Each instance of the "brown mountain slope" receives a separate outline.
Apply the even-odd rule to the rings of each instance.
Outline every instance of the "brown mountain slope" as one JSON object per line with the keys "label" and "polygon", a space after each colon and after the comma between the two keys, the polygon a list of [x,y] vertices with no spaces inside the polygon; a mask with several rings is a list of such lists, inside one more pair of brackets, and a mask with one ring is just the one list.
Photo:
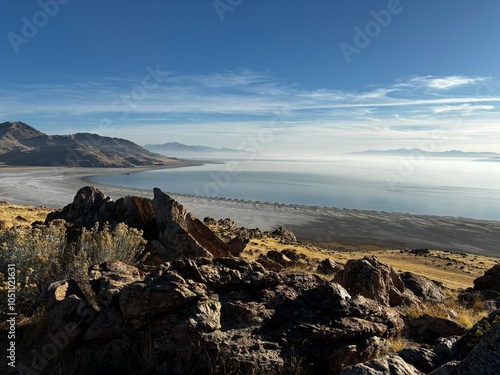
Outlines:
{"label": "brown mountain slope", "polygon": [[6,165],[31,166],[64,166],[87,167],[127,167],[156,165],[170,162],[174,160],[151,152],[125,139],[106,137],[88,133],[79,133],[71,135],[47,135],[22,122],[5,122],[0,124],[0,163]]}

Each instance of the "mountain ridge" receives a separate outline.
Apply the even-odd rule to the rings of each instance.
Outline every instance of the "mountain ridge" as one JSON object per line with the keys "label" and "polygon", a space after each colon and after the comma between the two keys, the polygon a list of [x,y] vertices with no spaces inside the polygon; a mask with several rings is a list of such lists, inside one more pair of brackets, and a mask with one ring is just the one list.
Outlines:
{"label": "mountain ridge", "polygon": [[468,156],[473,157],[493,157],[500,156],[500,153],[490,152],[466,152],[458,150],[438,151],[429,151],[418,149],[413,149],[399,148],[401,149],[381,150],[369,150],[354,152],[350,152],[346,154],[353,155],[408,155],[416,152],[423,153],[427,155],[436,156],[464,157]]}
{"label": "mountain ridge", "polygon": [[5,165],[28,166],[57,166],[80,167],[131,167],[153,165],[160,165],[174,160],[152,152],[126,139],[102,136],[90,133],[80,133],[65,135],[48,135],[23,122],[6,122],[0,123],[0,163]]}
{"label": "mountain ridge", "polygon": [[161,144],[147,144],[142,147],[150,151],[160,153],[166,155],[188,155],[213,156],[233,154],[234,155],[247,155],[249,152],[242,150],[238,150],[224,147],[222,148],[217,148],[199,145],[188,145],[177,142],[169,142]]}

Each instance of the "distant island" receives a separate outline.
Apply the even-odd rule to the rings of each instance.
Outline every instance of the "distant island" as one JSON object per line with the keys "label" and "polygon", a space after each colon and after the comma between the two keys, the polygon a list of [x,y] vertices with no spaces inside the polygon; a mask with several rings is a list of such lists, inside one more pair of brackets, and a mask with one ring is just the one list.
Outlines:
{"label": "distant island", "polygon": [[128,167],[162,165],[168,163],[176,162],[176,160],[151,152],[132,142],[124,139],[107,137],[89,133],[79,133],[68,135],[48,135],[22,122],[2,122],[0,126],[0,165],[21,166],[56,166],[79,167]]}
{"label": "distant island", "polygon": [[193,157],[197,158],[210,157],[217,157],[238,156],[243,157],[249,155],[249,152],[242,150],[238,150],[230,148],[216,148],[199,145],[187,145],[177,142],[169,142],[162,144],[149,144],[142,146],[147,150],[169,156],[180,157]]}
{"label": "distant island", "polygon": [[374,155],[401,156],[405,156],[417,153],[423,154],[431,156],[442,157],[461,157],[484,158],[500,158],[500,154],[492,152],[466,152],[458,150],[441,151],[437,152],[428,151],[419,149],[410,149],[400,148],[402,149],[384,150],[369,150],[357,152],[351,152],[347,154],[352,155]]}

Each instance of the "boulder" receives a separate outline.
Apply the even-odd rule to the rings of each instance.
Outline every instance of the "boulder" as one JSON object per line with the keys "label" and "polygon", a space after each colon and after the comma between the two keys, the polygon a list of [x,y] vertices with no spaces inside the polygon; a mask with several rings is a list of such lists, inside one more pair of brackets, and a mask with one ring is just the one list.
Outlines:
{"label": "boulder", "polygon": [[288,244],[292,244],[296,242],[297,240],[295,234],[291,231],[283,227],[279,227],[270,234],[273,236],[279,239],[284,243]]}
{"label": "boulder", "polygon": [[439,338],[459,335],[463,335],[467,330],[465,327],[451,320],[432,316],[425,314],[418,318],[409,320],[407,324],[414,336],[430,344]]}
{"label": "boulder", "polygon": [[500,292],[500,263],[494,266],[490,269],[486,271],[484,275],[478,278],[473,281],[475,290],[489,290],[493,291]]}
{"label": "boulder", "polygon": [[346,288],[352,295],[361,295],[365,297],[373,299],[387,306],[395,306],[401,304],[404,290],[404,284],[396,271],[391,266],[379,261],[375,256],[367,256],[362,259],[349,261],[345,264],[344,269],[336,274],[334,281]]}
{"label": "boulder", "polygon": [[338,271],[342,268],[335,262],[329,258],[325,258],[318,266],[316,271],[319,273],[326,275],[330,275],[333,274]]}
{"label": "boulder", "polygon": [[338,375],[395,375],[393,374],[402,375],[423,375],[424,373],[420,371],[410,364],[406,363],[401,357],[393,354],[360,364],[346,368],[338,373]]}
{"label": "boulder", "polygon": [[281,252],[275,250],[271,250],[266,253],[267,258],[279,264],[285,268],[291,265],[292,261],[285,255]]}
{"label": "boulder", "polygon": [[230,254],[234,256],[240,256],[242,252],[243,252],[250,240],[249,238],[246,238],[238,236],[232,239],[228,242],[229,250]]}
{"label": "boulder", "polygon": [[73,279],[68,279],[51,283],[46,290],[41,293],[41,297],[47,309],[50,310],[53,306],[62,301],[72,295],[74,295],[79,298],[83,300],[86,298],[83,292],[78,285]]}
{"label": "boulder", "polygon": [[454,361],[443,366],[431,373],[434,375],[458,375],[473,374],[496,375],[499,373],[500,365],[500,324],[497,323],[489,329],[482,339],[462,361]]}
{"label": "boulder", "polygon": [[397,352],[397,355],[401,357],[405,362],[412,365],[417,369],[422,372],[426,374],[430,372],[445,362],[436,365],[437,357],[436,353],[432,350],[424,348],[407,348]]}
{"label": "boulder", "polygon": [[86,299],[82,299],[73,293],[62,300],[54,304],[50,309],[48,313],[49,320],[48,323],[48,333],[50,338],[57,343],[59,350],[63,350],[75,345],[82,339],[87,329],[97,316],[97,312],[93,309]]}
{"label": "boulder", "polygon": [[136,267],[128,265],[120,261],[111,261],[90,267],[89,272],[89,278],[92,289],[96,295],[97,299],[101,306],[105,307],[111,305],[122,288],[131,283],[144,280],[144,273]]}
{"label": "boulder", "polygon": [[431,280],[423,276],[419,275],[409,272],[400,273],[400,277],[403,282],[406,289],[411,291],[414,295],[422,300],[443,300],[444,296],[441,291],[439,287]]}

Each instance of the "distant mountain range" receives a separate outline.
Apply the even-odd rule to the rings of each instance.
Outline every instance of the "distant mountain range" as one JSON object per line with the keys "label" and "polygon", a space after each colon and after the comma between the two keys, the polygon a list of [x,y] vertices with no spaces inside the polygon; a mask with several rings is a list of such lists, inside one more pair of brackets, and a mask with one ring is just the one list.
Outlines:
{"label": "distant mountain range", "polygon": [[238,150],[229,148],[216,148],[198,145],[187,145],[176,142],[168,142],[170,143],[158,144],[148,144],[143,147],[147,150],[169,156],[184,157],[209,157],[238,156],[245,156],[249,154],[247,151]]}
{"label": "distant mountain range", "polygon": [[89,133],[80,133],[69,135],[47,135],[22,122],[5,122],[0,124],[0,164],[22,166],[62,166],[95,167],[130,167],[162,164],[174,161],[162,155],[153,153],[128,140],[101,136]]}
{"label": "distant mountain range", "polygon": [[485,158],[493,158],[500,157],[500,154],[492,152],[465,152],[457,150],[452,150],[440,152],[429,152],[424,150],[416,149],[408,149],[400,148],[402,149],[386,150],[370,150],[358,152],[354,152],[348,153],[352,155],[356,154],[361,155],[387,155],[402,156],[414,154],[419,153],[431,156],[452,157],[462,157]]}

